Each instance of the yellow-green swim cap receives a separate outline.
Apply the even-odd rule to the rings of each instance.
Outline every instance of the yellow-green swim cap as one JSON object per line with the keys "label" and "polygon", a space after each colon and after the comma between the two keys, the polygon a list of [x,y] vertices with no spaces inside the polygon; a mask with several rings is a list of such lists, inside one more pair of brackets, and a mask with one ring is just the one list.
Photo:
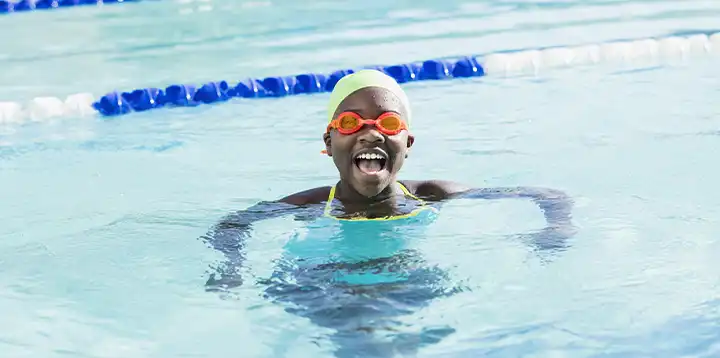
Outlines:
{"label": "yellow-green swim cap", "polygon": [[361,89],[369,87],[378,87],[386,89],[396,95],[400,100],[405,108],[407,114],[406,123],[410,126],[411,113],[409,101],[404,91],[394,79],[382,72],[375,70],[365,69],[343,77],[338,82],[331,93],[327,111],[328,111],[328,123],[332,121],[333,115],[342,101],[351,94]]}

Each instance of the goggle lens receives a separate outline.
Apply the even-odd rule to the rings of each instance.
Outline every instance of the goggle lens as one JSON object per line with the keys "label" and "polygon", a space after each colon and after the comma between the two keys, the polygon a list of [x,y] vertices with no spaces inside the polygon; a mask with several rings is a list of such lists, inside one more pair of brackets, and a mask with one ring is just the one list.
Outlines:
{"label": "goggle lens", "polygon": [[387,116],[382,118],[378,121],[377,125],[382,128],[388,131],[397,131],[401,129],[402,123],[401,119],[398,116],[394,115],[389,115]]}

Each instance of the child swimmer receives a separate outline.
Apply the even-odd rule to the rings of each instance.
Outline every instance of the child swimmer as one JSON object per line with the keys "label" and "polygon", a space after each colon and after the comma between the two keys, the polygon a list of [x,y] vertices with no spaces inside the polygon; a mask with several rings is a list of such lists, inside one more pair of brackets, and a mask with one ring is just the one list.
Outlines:
{"label": "child swimmer", "polygon": [[[296,193],[275,201],[260,202],[252,207],[232,214],[213,227],[202,239],[225,255],[225,262],[212,272],[206,284],[207,291],[223,291],[242,285],[241,269],[245,261],[246,245],[253,222],[294,214],[296,220],[311,221],[324,217],[342,225],[365,221],[385,221],[384,225],[368,225],[334,233],[322,230],[327,223],[315,225],[311,246],[324,247],[310,254],[321,256],[319,262],[302,257],[289,260],[279,260],[270,279],[257,281],[265,287],[264,296],[274,301],[288,303],[287,311],[335,331],[329,338],[337,348],[334,354],[338,357],[394,356],[398,352],[414,355],[421,347],[438,342],[455,331],[452,327],[423,327],[418,334],[399,333],[398,317],[414,313],[437,299],[459,293],[464,289],[450,282],[447,272],[427,264],[420,253],[396,243],[413,239],[414,235],[394,228],[401,222],[389,221],[413,217],[427,210],[435,211],[441,202],[456,198],[500,199],[505,198],[526,198],[537,203],[545,215],[547,226],[534,240],[545,249],[557,249],[566,238],[574,233],[570,215],[573,202],[560,190],[533,187],[471,188],[455,182],[435,180],[397,180],[398,176],[415,138],[409,131],[412,117],[408,98],[395,80],[379,71],[364,70],[344,77],[336,85],[330,97],[326,130],[323,135],[326,155],[333,159],[341,179],[334,185],[319,187]],[[326,250],[324,243],[339,243],[346,252],[338,262],[336,249]],[[355,274],[362,276],[361,283],[351,282]],[[386,278],[379,272],[390,273]]]}
{"label": "child swimmer", "polygon": [[575,234],[571,219],[572,200],[562,191],[547,188],[529,187],[473,188],[455,182],[439,180],[398,180],[397,176],[416,138],[409,131],[412,117],[409,100],[403,90],[393,78],[377,70],[362,70],[342,78],[332,91],[327,111],[328,126],[323,136],[326,155],[332,158],[341,179],[333,186],[318,187],[289,195],[276,201],[261,202],[246,210],[232,214],[216,226],[211,234],[204,238],[231,259],[240,259],[242,255],[238,251],[253,222],[294,214],[303,220],[311,220],[321,216],[342,220],[392,220],[412,216],[436,203],[456,198],[500,199],[507,198],[526,198],[535,202],[543,212],[547,223],[544,231],[555,237],[567,237]]}

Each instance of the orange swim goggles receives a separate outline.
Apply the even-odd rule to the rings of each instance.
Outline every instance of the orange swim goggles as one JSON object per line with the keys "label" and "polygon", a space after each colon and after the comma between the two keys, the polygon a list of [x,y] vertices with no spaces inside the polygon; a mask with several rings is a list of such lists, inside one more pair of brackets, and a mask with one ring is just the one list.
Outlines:
{"label": "orange swim goggles", "polygon": [[387,135],[395,135],[408,128],[406,122],[400,118],[399,114],[392,112],[385,112],[375,119],[363,119],[359,114],[352,112],[342,112],[334,119],[330,123],[327,128],[327,132],[329,133],[331,129],[335,129],[340,133],[344,135],[352,134],[357,132],[365,125],[374,125],[378,131]]}

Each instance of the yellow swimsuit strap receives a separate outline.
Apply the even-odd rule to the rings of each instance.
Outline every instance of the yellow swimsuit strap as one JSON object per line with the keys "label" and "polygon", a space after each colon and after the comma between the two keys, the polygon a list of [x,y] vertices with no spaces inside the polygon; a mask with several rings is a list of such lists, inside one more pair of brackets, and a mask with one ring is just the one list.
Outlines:
{"label": "yellow swimsuit strap", "polygon": [[421,208],[414,210],[408,214],[400,215],[387,218],[359,218],[343,219],[335,217],[331,215],[332,203],[334,199],[336,190],[336,186],[335,185],[331,187],[328,198],[325,208],[324,215],[328,217],[334,218],[340,220],[349,220],[356,221],[363,220],[367,221],[388,220],[393,220],[405,218],[413,216],[417,214],[425,205],[424,201],[413,194],[401,183],[397,182],[401,189],[405,195],[420,202]]}

